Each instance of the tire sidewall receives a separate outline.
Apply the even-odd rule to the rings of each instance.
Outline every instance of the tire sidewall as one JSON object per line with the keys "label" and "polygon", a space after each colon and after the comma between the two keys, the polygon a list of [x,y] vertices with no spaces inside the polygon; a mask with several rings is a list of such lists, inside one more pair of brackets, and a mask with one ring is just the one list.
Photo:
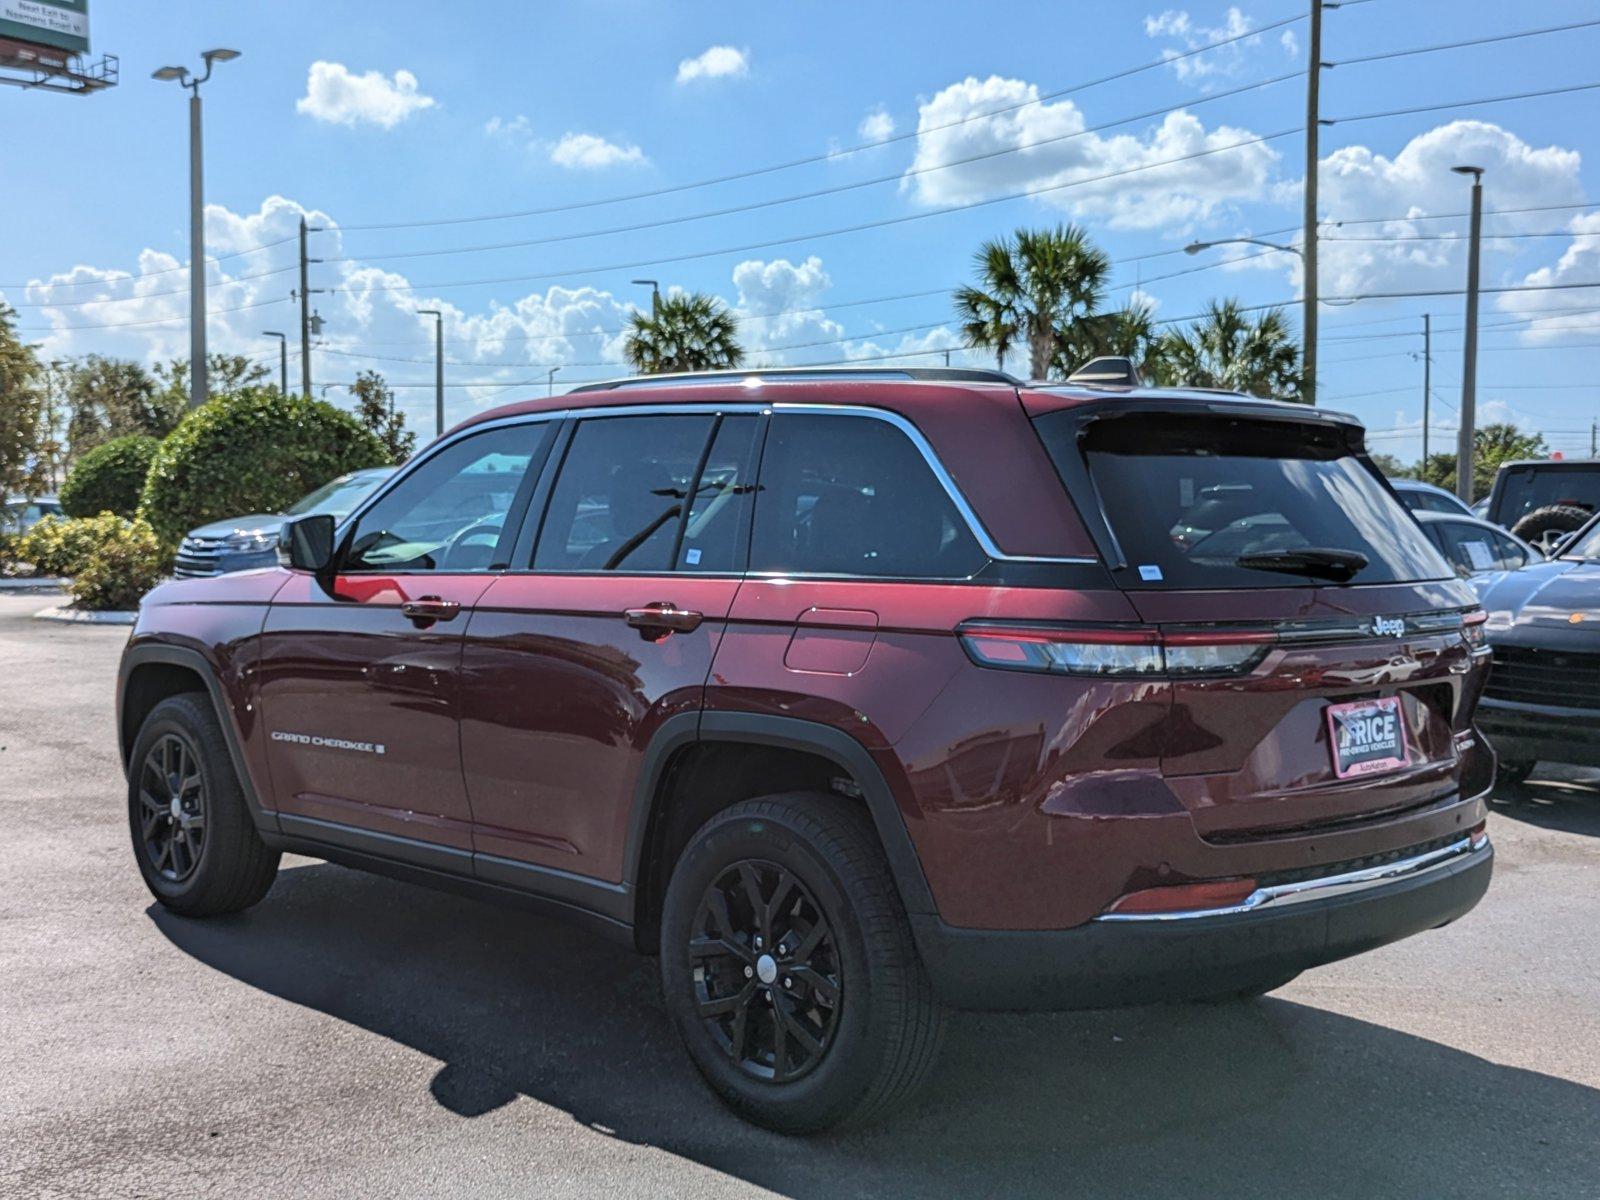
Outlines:
{"label": "tire sidewall", "polygon": [[[661,968],[666,1004],[697,1068],[735,1109],[761,1123],[799,1131],[827,1124],[852,1106],[873,1079],[880,1055],[872,1044],[872,957],[854,906],[825,854],[800,832],[770,815],[731,814],[713,819],[690,843],[675,870],[667,890],[662,923]],[[771,861],[794,873],[807,888],[830,924],[840,965],[842,1001],[832,1041],[821,1062],[793,1083],[773,1084],[746,1074],[713,1041],[696,1010],[692,970],[685,949],[695,917],[707,889],[731,864],[744,859]]]}
{"label": "tire sidewall", "polygon": [[[173,699],[159,704],[142,727],[135,741],[128,774],[128,815],[135,860],[149,889],[162,899],[180,900],[201,884],[207,876],[217,835],[217,783],[215,767],[204,747],[203,729],[197,728],[193,717],[181,700]],[[156,871],[145,850],[140,821],[139,785],[145,759],[156,742],[166,735],[176,735],[183,740],[199,765],[206,827],[199,860],[194,869],[183,881],[169,881]]]}

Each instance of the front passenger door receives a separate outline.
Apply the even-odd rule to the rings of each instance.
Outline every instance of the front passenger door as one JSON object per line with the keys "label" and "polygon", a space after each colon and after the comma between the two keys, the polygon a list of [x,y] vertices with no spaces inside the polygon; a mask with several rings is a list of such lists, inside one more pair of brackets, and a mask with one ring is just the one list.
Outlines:
{"label": "front passenger door", "polygon": [[385,835],[389,852],[405,858],[406,847],[431,844],[471,854],[470,811],[461,772],[458,719],[462,634],[475,604],[503,564],[531,490],[532,465],[548,433],[548,424],[522,423],[468,434],[434,451],[357,516],[345,539],[335,576],[325,579],[298,572],[273,601],[261,639],[259,690],[275,802],[286,829],[350,845],[349,829]]}

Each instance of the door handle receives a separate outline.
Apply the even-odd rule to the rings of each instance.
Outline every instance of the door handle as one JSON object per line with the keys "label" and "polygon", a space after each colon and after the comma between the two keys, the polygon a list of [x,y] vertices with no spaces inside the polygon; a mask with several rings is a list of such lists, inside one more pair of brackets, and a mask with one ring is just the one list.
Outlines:
{"label": "door handle", "polygon": [[425,628],[437,621],[451,621],[459,614],[461,607],[460,601],[445,600],[437,596],[423,596],[413,600],[404,601],[400,606],[402,614],[421,628]]}
{"label": "door handle", "polygon": [[703,612],[681,609],[669,602],[654,602],[644,607],[626,609],[623,616],[629,625],[638,629],[646,641],[660,641],[674,632],[691,632],[701,624],[704,618]]}

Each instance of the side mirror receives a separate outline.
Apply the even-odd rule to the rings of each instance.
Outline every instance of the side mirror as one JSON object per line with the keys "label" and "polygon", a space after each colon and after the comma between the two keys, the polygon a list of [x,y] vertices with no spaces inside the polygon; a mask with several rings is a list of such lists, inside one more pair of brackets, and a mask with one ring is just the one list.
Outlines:
{"label": "side mirror", "polygon": [[307,515],[284,523],[279,534],[278,555],[280,564],[290,569],[321,574],[331,565],[334,553],[335,518],[329,513]]}

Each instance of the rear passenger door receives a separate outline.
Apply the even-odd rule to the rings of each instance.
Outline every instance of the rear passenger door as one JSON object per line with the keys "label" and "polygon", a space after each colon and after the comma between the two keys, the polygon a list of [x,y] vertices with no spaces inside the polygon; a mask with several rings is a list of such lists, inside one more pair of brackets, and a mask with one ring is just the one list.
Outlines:
{"label": "rear passenger door", "polygon": [[480,876],[556,894],[571,886],[590,904],[594,896],[571,874],[619,884],[633,791],[645,749],[660,726],[675,715],[698,712],[710,664],[741,578],[747,545],[755,455],[765,417],[756,412],[660,411],[631,415],[594,415],[569,422],[545,472],[528,524],[508,571],[480,599],[467,630],[463,663],[462,750]]}
{"label": "rear passenger door", "polygon": [[[750,568],[717,655],[706,707],[807,719],[845,729],[870,748],[890,744],[905,732],[963,661],[952,629],[978,602],[971,580],[989,561],[913,430],[900,422],[868,415],[778,409],[772,418],[763,454],[753,526]],[[876,713],[879,724],[868,724],[862,712]]]}

